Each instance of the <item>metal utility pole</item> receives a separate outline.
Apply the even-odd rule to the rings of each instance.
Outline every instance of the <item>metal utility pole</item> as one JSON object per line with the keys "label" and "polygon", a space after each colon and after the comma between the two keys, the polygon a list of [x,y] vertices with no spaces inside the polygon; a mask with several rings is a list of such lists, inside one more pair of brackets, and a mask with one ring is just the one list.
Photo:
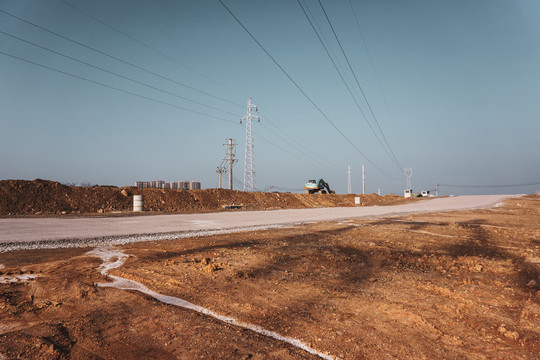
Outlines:
{"label": "metal utility pole", "polygon": [[226,172],[227,172],[226,168],[222,166],[218,166],[216,172],[217,173],[219,174],[219,188],[222,188],[222,174]]}
{"label": "metal utility pole", "polygon": [[362,166],[362,193],[365,194],[365,167],[363,163]]}
{"label": "metal utility pole", "polygon": [[352,189],[351,174],[351,167],[352,166],[348,165],[348,171],[347,169],[348,177],[348,194],[350,194],[352,193]]}
{"label": "metal utility pole", "polygon": [[437,182],[436,187],[436,197],[440,196],[439,195],[439,185]]}
{"label": "metal utility pole", "polygon": [[232,168],[234,163],[238,161],[238,160],[234,158],[235,155],[234,151],[234,147],[237,145],[232,138],[228,138],[230,139],[227,139],[228,143],[223,145],[227,147],[228,151],[227,152],[227,156],[224,160],[224,161],[228,162],[229,170],[228,169],[229,179],[229,189],[233,191],[233,173]]}
{"label": "metal utility pole", "polygon": [[253,115],[252,110],[259,111],[256,105],[252,104],[252,99],[248,97],[247,115],[241,118],[240,123],[244,120],[246,121],[246,136],[245,155],[244,178],[244,191],[248,191],[251,192],[256,191],[256,181],[254,159],[254,148],[252,128],[252,120],[255,119],[260,123],[260,117]]}

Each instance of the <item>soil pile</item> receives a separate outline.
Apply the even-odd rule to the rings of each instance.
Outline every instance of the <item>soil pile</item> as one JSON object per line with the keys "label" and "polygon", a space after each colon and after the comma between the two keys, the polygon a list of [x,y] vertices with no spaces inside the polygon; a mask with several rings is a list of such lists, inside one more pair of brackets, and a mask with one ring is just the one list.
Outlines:
{"label": "soil pile", "polygon": [[375,194],[361,195],[350,194],[344,195],[328,194],[324,195],[310,194],[246,192],[222,189],[185,190],[140,189],[133,187],[96,186],[88,187],[67,186],[56,182],[37,179],[32,181],[22,180],[8,180],[0,181],[0,216],[31,215],[88,214],[121,212],[128,212],[132,210],[133,202],[133,195],[144,195],[144,204],[145,210],[153,212],[199,212],[218,211],[232,205],[242,209],[250,210],[285,209],[348,206],[355,206],[354,199],[358,195],[361,199],[362,205],[377,205],[394,204],[404,198],[395,195],[379,196]]}

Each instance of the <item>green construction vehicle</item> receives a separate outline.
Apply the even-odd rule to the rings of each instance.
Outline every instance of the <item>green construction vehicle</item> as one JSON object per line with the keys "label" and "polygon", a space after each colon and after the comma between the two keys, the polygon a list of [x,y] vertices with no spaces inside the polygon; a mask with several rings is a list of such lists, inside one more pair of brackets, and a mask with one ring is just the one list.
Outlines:
{"label": "green construction vehicle", "polygon": [[324,179],[319,179],[318,181],[314,180],[309,180],[304,186],[304,188],[306,192],[306,194],[313,194],[317,193],[322,194],[330,193],[331,194],[335,194],[335,191],[331,190],[328,183],[323,180]]}

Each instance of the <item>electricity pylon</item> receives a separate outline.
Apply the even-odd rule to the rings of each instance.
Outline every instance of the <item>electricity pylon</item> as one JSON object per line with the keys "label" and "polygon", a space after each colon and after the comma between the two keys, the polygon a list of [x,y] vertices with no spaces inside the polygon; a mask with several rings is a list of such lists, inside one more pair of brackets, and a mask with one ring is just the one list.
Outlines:
{"label": "electricity pylon", "polygon": [[256,113],[258,109],[256,105],[252,104],[252,99],[248,98],[247,115],[241,118],[240,122],[241,124],[244,119],[246,123],[246,136],[245,155],[244,178],[244,191],[248,191],[251,192],[256,191],[256,181],[254,159],[254,148],[252,128],[252,120],[255,119],[260,123],[260,118],[252,113],[253,109]]}

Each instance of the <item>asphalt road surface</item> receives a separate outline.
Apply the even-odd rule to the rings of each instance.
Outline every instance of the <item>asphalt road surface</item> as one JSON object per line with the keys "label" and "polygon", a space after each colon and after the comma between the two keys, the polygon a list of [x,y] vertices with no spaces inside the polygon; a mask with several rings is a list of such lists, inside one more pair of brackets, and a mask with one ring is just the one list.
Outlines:
{"label": "asphalt road surface", "polygon": [[390,206],[349,207],[255,211],[246,211],[188,214],[116,217],[38,218],[8,218],[0,219],[0,242],[6,252],[8,245],[43,242],[63,242],[98,239],[104,243],[106,238],[119,239],[139,238],[131,241],[160,240],[178,237],[183,234],[197,236],[214,233],[240,231],[253,228],[269,228],[292,224],[358,218],[397,216],[412,213],[459,210],[490,207],[512,196],[506,195],[481,195],[438,198],[401,205]]}

